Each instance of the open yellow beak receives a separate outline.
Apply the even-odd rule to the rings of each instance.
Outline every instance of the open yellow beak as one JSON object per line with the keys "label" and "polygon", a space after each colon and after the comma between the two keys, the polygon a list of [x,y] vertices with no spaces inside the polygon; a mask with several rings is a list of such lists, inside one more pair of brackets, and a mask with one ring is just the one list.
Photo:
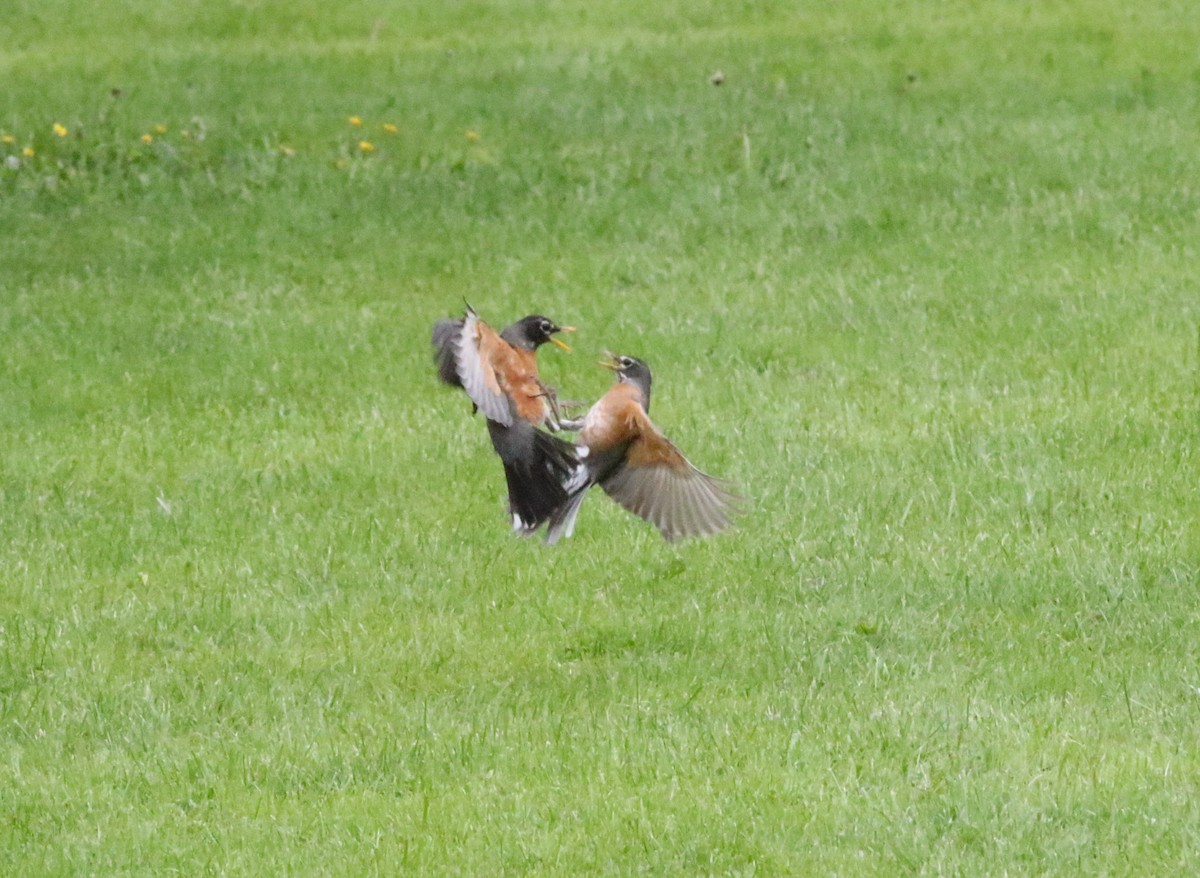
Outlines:
{"label": "open yellow beak", "polygon": [[[567,352],[572,352],[572,349],[567,344],[552,336],[549,340]],[[560,326],[557,331],[566,332],[574,332],[577,330],[572,326]]]}
{"label": "open yellow beak", "polygon": [[606,350],[602,353],[609,359],[598,361],[598,364],[603,367],[615,371],[619,370],[618,356]]}

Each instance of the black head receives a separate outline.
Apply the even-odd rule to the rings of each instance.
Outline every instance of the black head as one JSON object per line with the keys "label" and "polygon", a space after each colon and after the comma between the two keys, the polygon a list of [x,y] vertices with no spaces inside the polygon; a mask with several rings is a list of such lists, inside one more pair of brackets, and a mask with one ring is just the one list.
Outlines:
{"label": "black head", "polygon": [[529,315],[501,331],[501,337],[512,345],[529,350],[534,350],[546,342],[551,342],[567,351],[571,350],[566,344],[553,336],[560,332],[575,332],[574,327],[558,325],[546,317],[539,315]]}

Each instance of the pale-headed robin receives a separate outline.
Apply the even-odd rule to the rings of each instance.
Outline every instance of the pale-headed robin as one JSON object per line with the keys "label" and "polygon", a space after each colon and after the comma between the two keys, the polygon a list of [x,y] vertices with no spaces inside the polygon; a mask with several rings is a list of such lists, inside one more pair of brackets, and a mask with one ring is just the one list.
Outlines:
{"label": "pale-headed robin", "polygon": [[574,331],[573,327],[561,326],[540,315],[530,315],[497,333],[468,306],[465,318],[438,320],[431,335],[440,379],[447,384],[463,388],[478,410],[484,414],[493,446],[504,465],[513,530],[525,535],[532,533],[568,498],[567,489],[582,480],[583,471],[572,444],[538,429],[543,424],[559,429],[552,391],[539,380],[535,353],[539,346],[549,341],[569,351],[569,347],[553,336],[557,333]]}
{"label": "pale-headed robin", "polygon": [[570,536],[581,504],[589,487],[597,484],[621,506],[656,526],[667,541],[716,534],[729,528],[741,500],[728,483],[704,473],[691,464],[648,418],[652,375],[648,366],[638,358],[608,354],[609,362],[600,363],[616,372],[617,381],[584,416],[578,438],[578,455],[588,474],[585,482],[570,488],[568,499],[550,516],[546,542],[553,544],[562,536]]}

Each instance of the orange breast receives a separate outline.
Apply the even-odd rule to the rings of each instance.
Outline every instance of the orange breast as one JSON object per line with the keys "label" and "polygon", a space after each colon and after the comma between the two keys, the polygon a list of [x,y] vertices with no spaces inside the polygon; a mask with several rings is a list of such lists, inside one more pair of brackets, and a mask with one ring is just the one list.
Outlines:
{"label": "orange breast", "polygon": [[589,411],[579,434],[579,441],[590,449],[607,449],[628,442],[636,436],[638,423],[636,415],[641,409],[641,396],[636,387],[624,383],[613,385]]}

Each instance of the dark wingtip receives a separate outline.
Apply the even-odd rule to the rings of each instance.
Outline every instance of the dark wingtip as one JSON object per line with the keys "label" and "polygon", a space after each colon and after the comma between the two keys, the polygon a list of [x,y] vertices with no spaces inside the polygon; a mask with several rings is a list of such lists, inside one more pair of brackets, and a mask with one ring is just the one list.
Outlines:
{"label": "dark wingtip", "polygon": [[435,322],[432,332],[432,342],[434,349],[434,360],[437,366],[438,374],[441,381],[451,386],[461,386],[461,381],[457,372],[457,360],[454,342],[464,322],[461,318],[453,319],[448,318]]}

